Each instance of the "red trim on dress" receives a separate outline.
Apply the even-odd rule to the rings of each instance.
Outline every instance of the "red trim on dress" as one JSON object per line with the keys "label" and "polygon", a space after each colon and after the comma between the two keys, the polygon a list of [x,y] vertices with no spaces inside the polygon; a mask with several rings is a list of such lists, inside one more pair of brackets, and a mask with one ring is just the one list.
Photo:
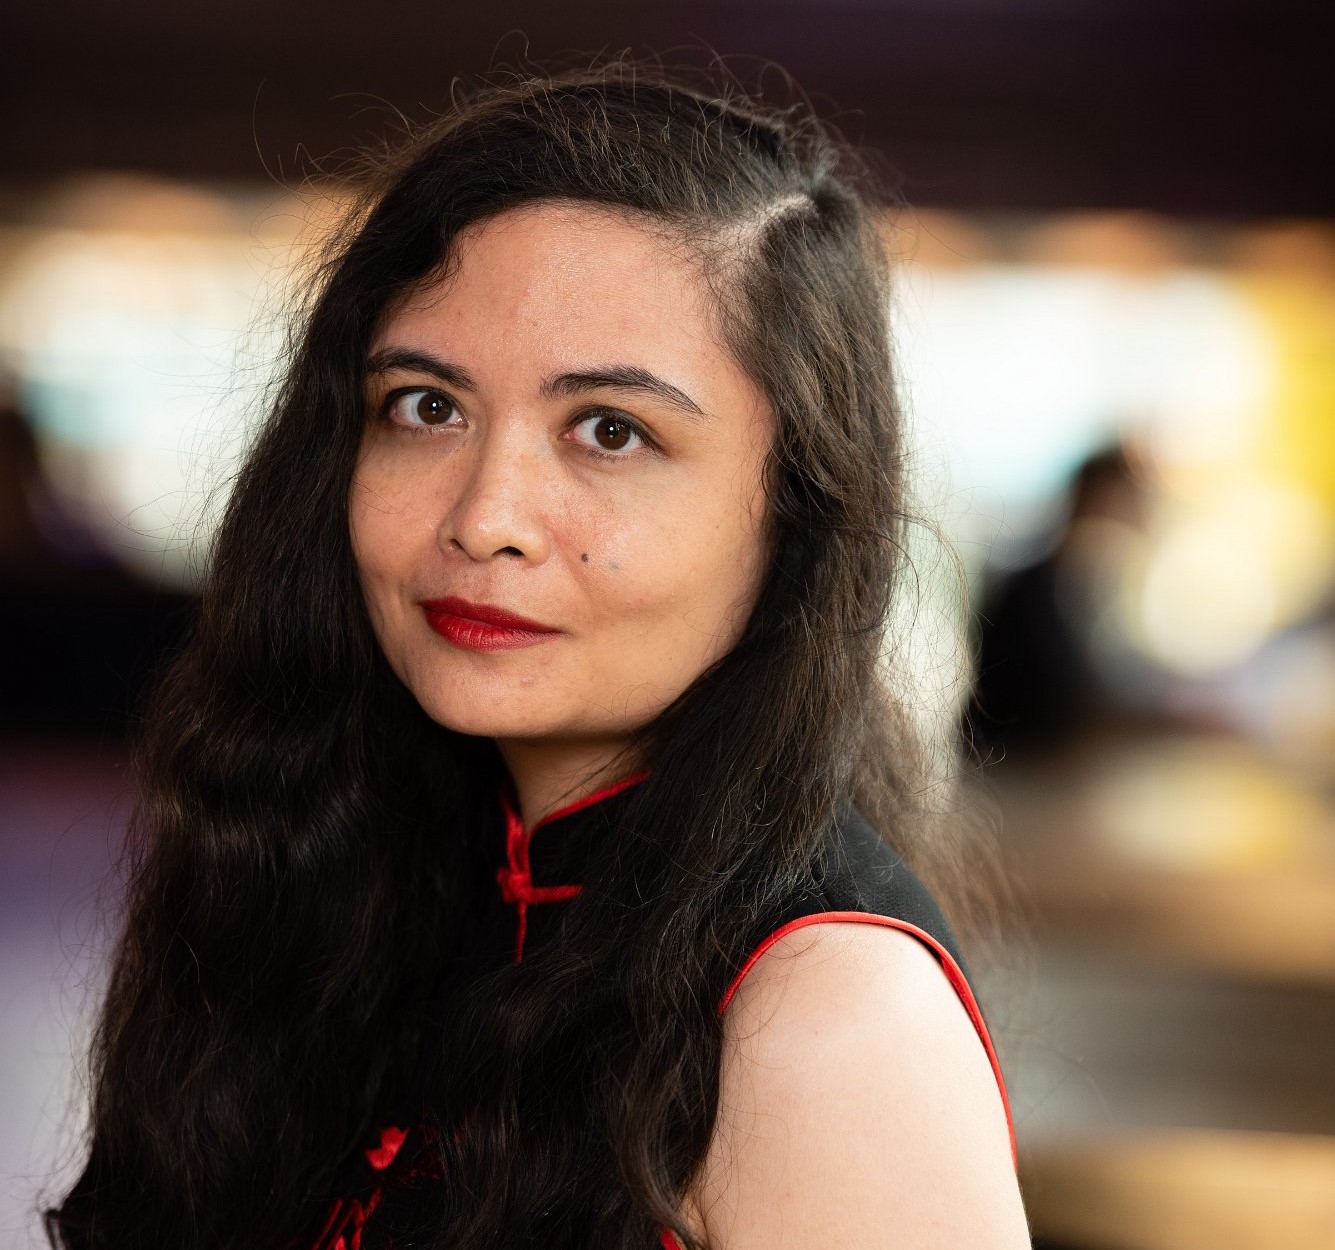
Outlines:
{"label": "red trim on dress", "polygon": [[521,963],[527,924],[527,909],[529,904],[566,901],[578,895],[582,887],[578,885],[549,886],[545,887],[535,886],[532,881],[529,858],[529,847],[533,835],[544,826],[593,805],[627,789],[643,780],[649,774],[646,770],[617,781],[560,808],[541,818],[531,829],[525,830],[521,819],[515,812],[506,795],[502,794],[502,804],[506,821],[506,840],[507,864],[496,871],[503,900],[517,907],[517,930],[514,963]]}
{"label": "red trim on dress", "polygon": [[[723,995],[717,1010],[722,1015],[748,973],[772,945],[789,933],[815,923],[846,922],[873,923],[905,932],[921,941],[935,955],[964,1006],[982,1042],[1001,1094],[1010,1138],[1013,1162],[1018,1155],[1011,1106],[999,1062],[979,1006],[961,968],[947,949],[930,934],[906,921],[869,912],[831,911],[802,916],[773,931],[752,952]],[[572,899],[582,889],[579,885],[544,887],[533,886],[529,866],[529,844],[534,833],[547,824],[602,801],[642,781],[649,774],[646,770],[611,784],[548,814],[527,831],[504,794],[501,799],[506,820],[507,865],[498,870],[497,877],[504,899],[518,908],[515,963],[521,962],[528,904]],[[312,1250],[360,1250],[363,1228],[382,1198],[382,1187],[377,1187],[364,1202],[337,1200]],[[382,1130],[380,1145],[365,1151],[365,1157],[375,1170],[386,1170],[398,1154],[407,1132],[391,1125]],[[682,1250],[681,1244],[667,1227],[660,1236],[661,1250]]]}
{"label": "red trim on dress", "polygon": [[1017,1162],[1017,1146],[1011,1106],[1000,1064],[977,1001],[960,967],[948,950],[930,934],[906,921],[873,913],[853,911],[831,911],[805,915],[787,923],[767,936],[751,954],[722,997],[718,1011],[722,1015],[744,978],[764,953],[785,935],[812,924],[836,922],[874,923],[908,933],[926,945],[939,961],[950,983],[961,1000],[983,1045],[994,1074],[1003,1103],[1010,1140],[1013,1164]]}
{"label": "red trim on dress", "polygon": [[[645,769],[612,783],[588,795],[573,801],[541,818],[530,831],[530,838],[537,829],[611,797],[646,779],[650,771]],[[508,799],[505,803],[507,813],[509,809]]]}

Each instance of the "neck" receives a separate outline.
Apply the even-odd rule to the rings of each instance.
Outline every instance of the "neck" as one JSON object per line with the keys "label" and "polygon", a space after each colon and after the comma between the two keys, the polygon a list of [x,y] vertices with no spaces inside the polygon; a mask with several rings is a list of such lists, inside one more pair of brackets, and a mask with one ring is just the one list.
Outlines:
{"label": "neck", "polygon": [[607,739],[570,742],[552,742],[540,740],[497,740],[497,745],[513,783],[518,804],[518,813],[526,828],[530,828],[550,813],[634,772],[641,764],[625,739]]}

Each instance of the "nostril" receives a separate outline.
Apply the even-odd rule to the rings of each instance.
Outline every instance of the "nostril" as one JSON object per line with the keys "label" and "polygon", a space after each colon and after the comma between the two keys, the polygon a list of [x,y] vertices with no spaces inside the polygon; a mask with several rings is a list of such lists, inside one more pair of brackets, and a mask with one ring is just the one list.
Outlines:
{"label": "nostril", "polygon": [[507,546],[500,549],[496,554],[501,554],[517,556],[522,558],[523,554],[517,547],[511,546]]}

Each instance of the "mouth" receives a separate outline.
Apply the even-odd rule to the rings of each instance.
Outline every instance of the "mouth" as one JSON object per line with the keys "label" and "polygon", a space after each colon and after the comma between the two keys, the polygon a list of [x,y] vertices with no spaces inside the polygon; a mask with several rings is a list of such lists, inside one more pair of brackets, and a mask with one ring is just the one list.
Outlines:
{"label": "mouth", "polygon": [[430,628],[454,646],[473,651],[493,651],[515,649],[539,644],[557,637],[562,631],[493,605],[473,603],[457,597],[421,601],[420,605]]}

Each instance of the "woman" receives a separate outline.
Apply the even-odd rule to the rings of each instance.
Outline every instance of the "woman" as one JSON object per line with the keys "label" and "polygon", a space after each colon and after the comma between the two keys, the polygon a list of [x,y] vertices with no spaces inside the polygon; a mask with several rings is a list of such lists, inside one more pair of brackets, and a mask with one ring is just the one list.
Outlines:
{"label": "woman", "polygon": [[50,1229],[68,1247],[583,1247],[848,1245],[1027,1246],[999,1072],[942,914],[903,862],[919,826],[917,753],[879,678],[885,613],[900,564],[899,425],[891,378],[877,215],[849,153],[812,120],[723,99],[620,62],[482,90],[409,144],[379,179],[316,290],[277,406],[235,484],[192,639],[164,682],[146,728],[137,860],[125,934],[97,1040],[91,1159]]}

